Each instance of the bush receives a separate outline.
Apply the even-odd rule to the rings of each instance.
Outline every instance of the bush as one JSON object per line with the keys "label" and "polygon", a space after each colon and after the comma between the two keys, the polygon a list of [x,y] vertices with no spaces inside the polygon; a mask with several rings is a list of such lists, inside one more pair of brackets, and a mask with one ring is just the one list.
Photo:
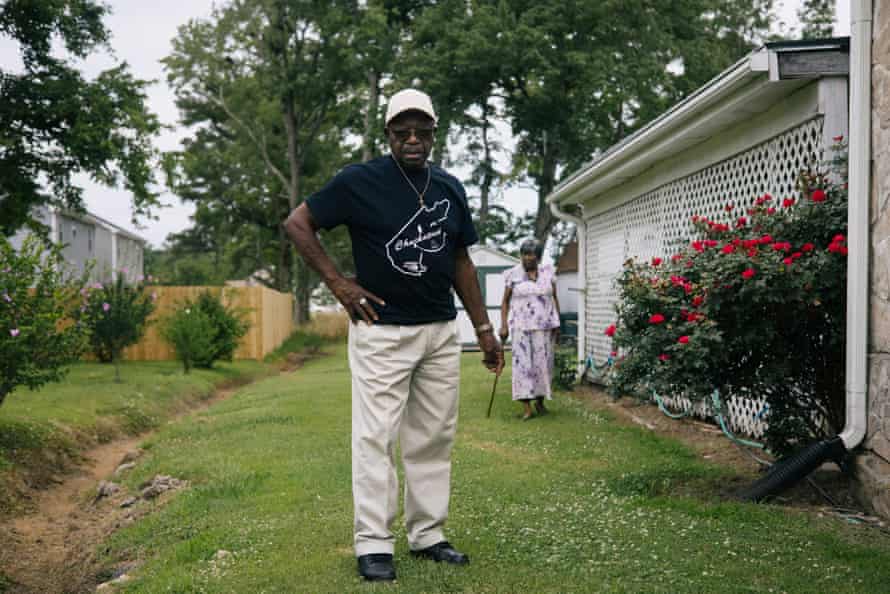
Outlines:
{"label": "bush", "polygon": [[240,319],[238,312],[223,305],[218,297],[204,291],[195,301],[187,300],[170,316],[166,319],[162,327],[162,336],[173,346],[178,358],[182,362],[186,373],[193,367],[211,368],[216,360],[231,360],[242,336],[247,332],[249,325]]}
{"label": "bush", "polygon": [[238,347],[240,339],[244,336],[249,328],[249,324],[242,320],[240,312],[225,306],[220,299],[209,292],[202,292],[193,305],[209,317],[216,330],[213,346],[211,363],[217,360],[231,361]]}
{"label": "bush", "polygon": [[844,360],[846,280],[846,219],[847,203],[845,146],[838,144],[830,174],[804,172],[798,181],[802,199],[759,197],[743,212],[738,204],[726,204],[726,211],[733,219],[719,222],[693,216],[693,227],[702,239],[691,241],[673,255],[645,263],[628,261],[619,280],[618,322],[607,330],[623,354],[609,373],[609,388],[614,394],[682,395],[696,401],[709,397],[716,388],[725,397],[731,394],[764,398],[768,404],[766,443],[775,453],[786,454],[800,442],[836,434],[844,425]]}
{"label": "bush", "polygon": [[193,366],[206,367],[212,366],[215,339],[217,330],[209,316],[187,302],[184,306],[177,309],[174,313],[164,320],[161,330],[162,335],[172,346],[178,359],[182,362],[185,373],[189,373]]}
{"label": "bush", "polygon": [[17,253],[6,238],[0,238],[0,405],[13,389],[21,385],[35,389],[49,382],[61,380],[66,371],[65,367],[79,359],[87,346],[87,332],[83,324],[72,322],[80,302],[79,292],[84,288],[85,279],[70,279],[65,276],[65,262],[57,246],[48,247],[36,237],[28,237]]}
{"label": "bush", "polygon": [[99,361],[114,364],[116,381],[120,381],[119,368],[118,364],[124,348],[136,343],[143,337],[149,317],[154,310],[153,298],[148,293],[144,284],[130,285],[125,282],[123,270],[115,280],[107,284],[96,283],[87,289],[82,317],[90,331],[90,342],[92,350]]}

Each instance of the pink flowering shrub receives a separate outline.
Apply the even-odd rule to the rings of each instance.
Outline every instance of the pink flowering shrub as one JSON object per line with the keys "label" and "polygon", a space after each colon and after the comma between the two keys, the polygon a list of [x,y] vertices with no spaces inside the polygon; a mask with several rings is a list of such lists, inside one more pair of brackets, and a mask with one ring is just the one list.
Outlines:
{"label": "pink flowering shrub", "polygon": [[610,391],[617,394],[682,395],[694,400],[707,399],[716,388],[721,394],[764,398],[768,402],[766,442],[774,452],[785,453],[800,441],[836,434],[844,424],[844,369],[847,233],[846,151],[840,138],[829,173],[802,173],[799,179],[800,198],[759,196],[745,206],[737,198],[725,208],[727,221],[712,221],[696,215],[691,221],[695,236],[674,252],[647,262],[628,261],[618,281],[620,293],[616,323],[607,332],[622,355],[609,372]]}
{"label": "pink flowering shrub", "polygon": [[86,287],[83,291],[83,304],[80,311],[80,317],[90,329],[90,344],[93,352],[99,361],[115,363],[116,380],[120,382],[119,363],[123,350],[127,347],[138,342],[143,336],[148,323],[148,319],[154,310],[154,300],[147,290],[143,280],[133,285],[125,281],[125,271],[120,271],[115,280],[105,283],[95,283]]}
{"label": "pink flowering shrub", "polygon": [[67,366],[80,358],[87,345],[87,333],[84,325],[70,322],[80,304],[79,293],[85,280],[67,277],[65,263],[58,248],[48,247],[36,237],[30,237],[24,241],[20,249],[15,250],[6,238],[0,236],[0,405],[16,387],[23,386],[34,389],[64,377]]}

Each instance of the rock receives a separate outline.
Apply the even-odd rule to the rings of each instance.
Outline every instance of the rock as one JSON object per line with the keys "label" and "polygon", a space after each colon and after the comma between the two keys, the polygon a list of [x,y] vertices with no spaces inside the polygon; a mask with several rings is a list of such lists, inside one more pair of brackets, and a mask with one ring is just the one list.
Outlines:
{"label": "rock", "polygon": [[144,483],[140,486],[142,499],[152,499],[167,491],[181,488],[187,485],[187,482],[165,475],[157,475],[152,479]]}
{"label": "rock", "polygon": [[140,449],[132,450],[125,453],[123,457],[120,462],[121,465],[127,464],[133,462],[139,458],[144,454],[144,450]]}
{"label": "rock", "polygon": [[214,556],[214,559],[218,560],[222,560],[232,556],[232,554],[230,551],[224,550],[221,549],[216,552]]}
{"label": "rock", "polygon": [[115,483],[108,481],[101,481],[98,486],[96,496],[94,500],[94,503],[100,499],[111,496],[115,494],[120,491],[120,486]]}
{"label": "rock", "polygon": [[124,463],[118,466],[114,472],[114,476],[118,476],[124,472],[133,468],[136,466],[136,462],[131,462],[127,463]]}
{"label": "rock", "polygon": [[132,506],[138,502],[138,498],[136,497],[129,497],[121,503],[119,507],[122,508],[127,508]]}

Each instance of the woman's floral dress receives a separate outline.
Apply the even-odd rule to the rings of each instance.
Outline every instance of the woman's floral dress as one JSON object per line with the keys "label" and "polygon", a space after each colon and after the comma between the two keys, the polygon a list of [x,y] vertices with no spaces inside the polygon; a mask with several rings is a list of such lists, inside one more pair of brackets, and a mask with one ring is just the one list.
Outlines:
{"label": "woman's floral dress", "polygon": [[505,287],[512,290],[509,306],[508,322],[512,339],[512,400],[522,400],[540,397],[551,398],[551,383],[554,359],[553,329],[559,327],[560,323],[553,292],[554,270],[550,265],[539,265],[536,280],[531,281],[521,264],[505,272]]}

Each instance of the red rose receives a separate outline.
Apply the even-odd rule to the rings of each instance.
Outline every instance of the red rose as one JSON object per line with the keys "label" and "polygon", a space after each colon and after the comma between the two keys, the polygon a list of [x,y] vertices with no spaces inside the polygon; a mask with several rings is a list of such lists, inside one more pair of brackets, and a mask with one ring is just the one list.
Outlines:
{"label": "red rose", "polygon": [[774,214],[775,214],[776,210],[774,207],[771,207],[767,209],[767,214],[771,215]]}
{"label": "red rose", "polygon": [[707,248],[716,247],[719,243],[715,240],[704,240],[703,243]]}
{"label": "red rose", "polygon": [[815,202],[821,202],[826,200],[826,195],[824,191],[820,189],[816,189],[818,190],[813,191],[811,195],[811,199]]}
{"label": "red rose", "polygon": [[792,254],[792,258],[794,259],[798,259],[802,257],[802,252],[795,252]]}
{"label": "red rose", "polygon": [[695,307],[699,307],[703,302],[704,298],[699,295],[697,295],[693,297],[692,301],[692,305]]}
{"label": "red rose", "polygon": [[695,241],[693,241],[691,245],[697,252],[701,252],[705,250],[704,249],[703,242],[699,240]]}
{"label": "red rose", "polygon": [[614,336],[614,335],[616,331],[616,327],[613,323],[605,329],[604,334],[610,337]]}
{"label": "red rose", "polygon": [[759,240],[761,244],[765,244],[773,242],[773,239],[771,235],[767,234],[763,236]]}
{"label": "red rose", "polygon": [[729,203],[724,207],[726,212],[730,212],[734,209],[734,205],[733,203]]}
{"label": "red rose", "polygon": [[772,200],[772,196],[770,194],[766,193],[763,196],[763,200],[764,202],[768,202]]}
{"label": "red rose", "polygon": [[813,243],[806,243],[801,248],[803,252],[808,252],[812,251],[815,247]]}
{"label": "red rose", "polygon": [[662,263],[662,259],[658,257],[656,257],[652,259],[651,263],[653,267],[657,267],[658,266]]}
{"label": "red rose", "polygon": [[748,256],[752,258],[756,256],[758,253],[758,252],[757,248],[752,248],[748,250]]}
{"label": "red rose", "polygon": [[789,208],[794,205],[795,201],[793,198],[787,198],[783,200],[783,207],[788,208]]}
{"label": "red rose", "polygon": [[664,362],[668,361],[670,358],[670,356],[666,354],[663,353],[658,356],[658,359]]}
{"label": "red rose", "polygon": [[697,215],[693,215],[691,218],[692,222],[695,223],[699,221],[700,217]]}
{"label": "red rose", "polygon": [[750,279],[755,276],[756,272],[754,269],[750,268],[743,271],[742,275],[745,280]]}
{"label": "red rose", "polygon": [[661,314],[657,313],[650,316],[649,321],[650,324],[659,324],[665,321],[665,317]]}
{"label": "red rose", "polygon": [[678,339],[678,343],[683,344],[688,344],[689,342],[689,336],[683,335],[685,336],[680,336]]}
{"label": "red rose", "polygon": [[692,260],[688,260],[686,263],[686,267],[689,268],[693,267],[694,264]]}
{"label": "red rose", "polygon": [[672,261],[678,261],[683,258],[683,255],[681,254],[675,254],[671,257]]}
{"label": "red rose", "polygon": [[793,258],[789,257],[787,257],[783,259],[783,263],[787,265],[791,265],[793,262]]}
{"label": "red rose", "polygon": [[837,143],[841,142],[843,140],[844,136],[843,135],[840,135],[833,137],[833,141]]}
{"label": "red rose", "polygon": [[828,251],[835,253],[839,252],[842,246],[838,243],[832,242],[828,247]]}
{"label": "red rose", "polygon": [[783,251],[784,247],[784,243],[780,242],[777,242],[772,244],[772,249],[775,251]]}
{"label": "red rose", "polygon": [[832,241],[835,242],[844,242],[846,237],[842,234],[838,234],[833,237]]}
{"label": "red rose", "polygon": [[737,220],[737,226],[740,227],[744,226],[748,223],[746,217],[739,217]]}
{"label": "red rose", "polygon": [[732,244],[728,244],[722,247],[722,253],[726,254],[730,254],[734,252],[735,248]]}
{"label": "red rose", "polygon": [[610,354],[611,357],[616,357],[618,353],[616,352],[618,351],[612,351]]}

